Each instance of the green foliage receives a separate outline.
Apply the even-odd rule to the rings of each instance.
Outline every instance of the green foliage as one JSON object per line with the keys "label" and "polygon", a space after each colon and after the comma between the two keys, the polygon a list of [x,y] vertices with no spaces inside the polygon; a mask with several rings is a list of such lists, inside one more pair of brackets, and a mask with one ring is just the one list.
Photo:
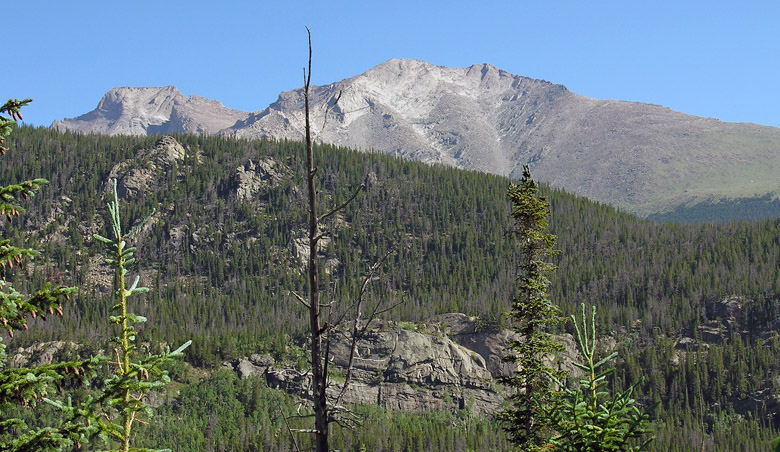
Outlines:
{"label": "green foliage", "polygon": [[556,384],[563,389],[563,395],[547,408],[546,416],[550,419],[550,424],[557,434],[550,439],[551,451],[582,452],[625,451],[637,452],[644,451],[652,438],[641,439],[652,431],[648,427],[649,416],[639,410],[633,397],[634,390],[638,383],[634,384],[625,390],[612,394],[608,388],[607,378],[615,372],[615,367],[605,368],[608,363],[616,358],[618,353],[614,352],[599,360],[596,355],[596,342],[595,325],[596,309],[593,305],[589,327],[584,304],[582,304],[582,326],[578,324],[576,317],[572,315],[571,319],[575,326],[577,341],[582,362],[574,362],[575,366],[584,372],[584,377],[578,379],[578,384],[571,385],[554,377]]}
{"label": "green foliage", "polygon": [[[689,451],[693,443],[707,451],[764,451],[775,433],[771,395],[780,371],[780,245],[780,219],[720,224],[661,225],[540,184],[538,192],[550,202],[549,228],[561,253],[547,260],[559,268],[550,275],[549,296],[566,312],[577,312],[580,300],[599,300],[597,328],[617,340],[619,355],[609,385],[618,392],[641,380],[634,397],[649,408],[657,438],[650,448],[667,452]],[[139,342],[178,344],[183,336],[194,340],[185,357],[189,363],[217,369],[224,360],[262,351],[282,350],[303,334],[301,311],[288,292],[305,293],[306,280],[291,267],[293,242],[305,227],[303,144],[294,141],[244,140],[180,134],[174,137],[188,150],[184,159],[156,174],[143,193],[121,198],[126,218],[140,218],[156,207],[158,213],[138,235],[136,257],[145,263],[153,290],[140,296],[136,312],[150,320],[137,328]],[[321,275],[329,297],[344,300],[358,289],[344,274],[359,274],[385,250],[395,247],[399,250],[385,262],[382,296],[405,303],[387,314],[393,319],[420,323],[445,312],[461,312],[481,318],[485,328],[501,326],[518,287],[515,279],[520,261],[504,196],[509,181],[503,177],[322,145],[314,150],[329,157],[317,163],[323,209],[351,196],[347,188],[359,185],[368,173],[367,188],[341,215],[330,217],[331,240],[325,254],[340,258],[332,273]],[[1,234],[13,243],[36,243],[42,254],[21,273],[15,263],[7,281],[21,292],[31,294],[48,282],[55,286],[65,280],[81,287],[58,320],[30,323],[30,332],[14,335],[14,347],[40,341],[69,340],[92,345],[94,338],[111,336],[104,290],[92,283],[96,268],[90,260],[101,248],[92,237],[95,225],[108,224],[101,197],[114,165],[132,165],[139,150],[153,146],[158,137],[84,135],[22,126],[6,140],[14,150],[2,159],[7,180],[27,180],[50,174],[50,185],[25,202],[24,226],[0,221]],[[251,202],[236,197],[236,167],[266,159],[277,163],[281,179],[262,188]],[[730,314],[719,311],[717,303],[732,294],[742,298],[742,307]],[[722,329],[718,339],[704,334],[714,325]],[[692,338],[688,345],[678,343],[680,338]]]}
{"label": "green foliage", "polygon": [[[23,119],[20,108],[29,104],[33,100],[29,98],[24,100],[10,99],[0,107],[0,154],[5,155],[5,152],[9,150],[9,148],[3,146],[7,137],[11,134],[16,124],[16,122]],[[8,114],[11,118],[1,115],[3,114]]]}
{"label": "green foliage", "polygon": [[520,183],[509,187],[508,197],[512,205],[512,216],[515,222],[514,234],[518,239],[521,255],[518,277],[518,293],[514,300],[510,315],[518,336],[508,344],[510,354],[503,360],[518,364],[518,371],[501,381],[516,390],[510,395],[511,407],[501,413],[500,418],[516,444],[524,451],[542,450],[547,444],[551,426],[544,415],[547,406],[554,402],[555,397],[551,384],[551,378],[563,378],[565,374],[546,363],[550,356],[562,351],[563,347],[552,336],[551,329],[560,322],[560,310],[551,300],[547,292],[550,282],[548,276],[556,267],[545,260],[553,256],[556,237],[548,232],[549,203],[539,195],[539,190],[526,164]]}
{"label": "green foliage", "polygon": [[[138,429],[138,445],[167,444],[175,451],[215,451],[224,450],[236,452],[273,451],[295,451],[283,417],[288,417],[292,428],[310,428],[310,420],[297,416],[301,400],[280,390],[268,388],[262,378],[239,379],[234,372],[222,368],[201,381],[182,389],[176,400],[159,407],[153,423]],[[355,406],[354,411],[365,421],[359,429],[333,429],[330,440],[332,450],[359,452],[362,446],[369,451],[510,451],[511,446],[498,426],[487,418],[477,417],[461,417],[454,413],[434,411],[416,413],[386,409],[376,406]],[[314,443],[309,435],[297,435],[296,440],[302,450],[309,450]]]}
{"label": "green foliage", "polygon": [[117,284],[116,297],[118,302],[110,310],[118,314],[110,316],[110,321],[119,326],[119,334],[113,340],[119,347],[115,349],[116,361],[112,362],[114,373],[105,383],[104,390],[97,400],[103,407],[105,418],[113,421],[107,422],[98,417],[101,437],[106,441],[113,440],[121,443],[121,452],[136,451],[154,451],[158,449],[131,448],[134,423],[152,416],[152,409],[143,401],[148,393],[160,389],[171,381],[164,366],[168,360],[181,356],[183,351],[191,344],[190,340],[172,352],[167,348],[165,352],[136,358],[136,334],[135,325],[146,321],[145,317],[131,313],[128,309],[128,297],[148,292],[148,288],[138,286],[140,276],[136,277],[130,288],[126,288],[125,279],[129,268],[135,261],[135,247],[128,247],[128,240],[132,238],[136,231],[146,223],[148,217],[127,233],[123,232],[117,191],[116,180],[113,180],[113,199],[108,205],[113,235],[113,240],[95,233],[94,238],[106,246],[106,252],[110,257],[104,261],[115,268]]}
{"label": "green foliage", "polygon": [[[551,331],[560,321],[560,309],[549,300],[548,289],[550,285],[549,275],[556,267],[545,260],[555,253],[554,249],[556,237],[548,233],[549,203],[541,196],[526,164],[519,184],[510,187],[508,195],[512,205],[512,216],[515,222],[514,234],[518,237],[522,258],[518,278],[518,291],[510,316],[514,322],[518,338],[509,343],[511,354],[504,359],[518,364],[518,372],[502,381],[517,390],[509,396],[512,406],[500,414],[500,418],[519,450],[530,451],[554,450],[578,452],[627,451],[638,452],[645,449],[650,440],[636,444],[631,441],[648,433],[647,424],[648,416],[638,410],[632,397],[636,384],[610,398],[607,389],[607,379],[616,369],[601,370],[603,366],[617,356],[617,351],[596,362],[595,311],[594,306],[589,330],[582,305],[583,321],[581,329],[572,315],[583,363],[573,363],[587,375],[579,381],[580,385],[572,389],[564,383],[566,373],[547,364],[546,360],[564,349],[553,337]],[[553,390],[551,383],[563,389],[563,393]]]}
{"label": "green foliage", "polygon": [[[0,451],[60,451],[74,444],[79,445],[92,430],[83,422],[92,415],[85,405],[75,405],[54,400],[48,397],[64,386],[84,384],[94,375],[99,362],[97,358],[69,361],[25,368],[9,367],[6,362],[8,357],[5,343],[0,342]],[[25,262],[41,255],[37,250],[12,245],[12,239],[0,238],[0,325],[12,339],[15,331],[28,330],[28,317],[34,319],[56,314],[62,316],[62,305],[76,292],[76,288],[47,283],[40,289],[25,293],[16,289],[7,279],[12,277],[12,268],[23,269]],[[48,183],[45,179],[31,179],[23,182],[0,187],[0,215],[5,215],[9,223],[25,210],[18,203],[31,196],[44,185]],[[10,149],[4,146],[7,135],[11,133],[16,121],[22,119],[20,107],[27,105],[32,99],[10,100],[0,107],[0,152],[3,156]],[[19,406],[31,409],[36,408],[41,401],[59,408],[62,413],[48,425],[32,427],[21,417],[17,415]],[[10,118],[1,115],[8,114]]]}

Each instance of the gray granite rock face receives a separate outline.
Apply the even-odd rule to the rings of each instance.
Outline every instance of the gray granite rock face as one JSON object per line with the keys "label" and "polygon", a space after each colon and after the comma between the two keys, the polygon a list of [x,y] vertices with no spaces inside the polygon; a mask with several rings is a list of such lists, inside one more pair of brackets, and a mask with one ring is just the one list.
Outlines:
{"label": "gray granite rock face", "polygon": [[[353,366],[354,377],[344,397],[346,403],[376,404],[394,409],[415,410],[452,410],[467,409],[477,412],[495,412],[503,399],[484,360],[479,354],[456,343],[437,325],[427,326],[425,331],[418,331],[419,326],[389,322],[378,322],[358,345]],[[239,359],[226,363],[226,367],[234,369],[242,378],[257,376],[265,378],[269,386],[306,396],[310,393],[311,378],[307,372],[269,362],[270,356],[263,362],[251,358]],[[329,395],[335,397],[340,390],[349,353],[349,345],[343,341],[333,342],[331,366],[336,370],[335,384],[329,390]]]}
{"label": "gray granite rock face", "polygon": [[157,190],[159,179],[175,165],[181,164],[185,157],[187,152],[182,145],[170,136],[161,136],[153,146],[146,149],[139,150],[135,158],[116,164],[109,173],[108,180],[117,179],[117,194],[122,198],[139,196],[144,193]]}
{"label": "gray granite rock face", "polygon": [[241,200],[252,200],[258,193],[282,180],[285,170],[280,164],[270,157],[263,157],[256,161],[252,160],[247,161],[244,165],[237,167],[233,178],[236,192],[237,198]]}
{"label": "gray granite rock face", "polygon": [[146,135],[172,133],[195,133],[214,134],[222,129],[230,127],[238,121],[247,117],[248,113],[224,107],[220,102],[197,96],[185,97],[174,85],[164,87],[126,87],[114,88],[104,95],[95,110],[78,117],[54,121],[52,127],[62,131],[67,130],[88,133],[97,133],[111,135]]}

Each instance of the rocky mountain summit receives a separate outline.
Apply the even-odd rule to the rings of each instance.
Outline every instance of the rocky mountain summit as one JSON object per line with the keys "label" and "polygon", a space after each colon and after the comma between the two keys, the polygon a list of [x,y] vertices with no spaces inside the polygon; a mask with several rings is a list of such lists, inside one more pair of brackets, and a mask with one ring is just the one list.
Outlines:
{"label": "rocky mountain summit", "polygon": [[[446,68],[415,60],[393,59],[347,80],[312,88],[311,100],[315,138],[322,142],[387,153],[412,159],[517,177],[524,163],[530,163],[535,177],[556,187],[643,215],[669,211],[681,206],[741,198],[776,197],[780,192],[775,180],[780,166],[780,129],[751,124],[731,123],[683,114],[660,106],[632,102],[590,99],[571,92],[564,86],[508,73],[485,63],[465,68]],[[194,96],[187,98],[171,86],[160,88],[115,88],[105,95],[96,110],[76,118],[54,122],[53,128],[111,134],[200,133],[252,138],[303,139],[303,89],[283,92],[269,108],[251,113],[228,109],[218,102]]]}
{"label": "rocky mountain summit", "polygon": [[155,88],[121,87],[111,90],[103,96],[95,110],[76,118],[54,121],[51,127],[64,131],[68,130],[86,133],[96,133],[112,135],[148,135],[178,132],[185,133],[198,133],[213,134],[245,117],[247,113],[224,107],[220,102],[197,96],[186,97],[173,86]]}

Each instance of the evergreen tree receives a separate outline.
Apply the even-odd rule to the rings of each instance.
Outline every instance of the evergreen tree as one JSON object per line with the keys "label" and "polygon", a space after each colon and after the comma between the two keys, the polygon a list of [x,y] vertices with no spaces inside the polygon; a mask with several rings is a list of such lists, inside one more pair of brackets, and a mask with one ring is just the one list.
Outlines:
{"label": "evergreen tree", "polygon": [[563,396],[555,399],[546,414],[550,424],[557,434],[549,440],[553,446],[550,450],[564,452],[645,451],[652,438],[642,439],[652,431],[647,428],[649,416],[638,409],[632,394],[638,383],[631,385],[628,389],[611,394],[607,388],[607,377],[615,372],[615,368],[601,369],[610,361],[617,357],[618,352],[614,352],[602,359],[596,358],[596,344],[595,325],[596,309],[593,305],[589,328],[584,304],[582,304],[582,324],[581,329],[574,315],[570,316],[576,328],[577,342],[583,362],[572,363],[584,372],[584,377],[579,380],[579,384],[572,387],[560,380],[556,380],[557,385],[564,388]]}
{"label": "evergreen tree", "polygon": [[[70,403],[61,403],[48,398],[48,394],[57,392],[62,386],[74,383],[82,383],[95,374],[95,369],[99,362],[97,358],[86,360],[75,360],[25,368],[14,368],[7,365],[6,345],[0,341],[0,451],[59,451],[74,444],[78,446],[92,429],[87,426],[85,420],[91,417],[90,411],[83,405],[75,406]],[[14,267],[23,268],[25,262],[41,255],[36,250],[13,245],[10,239],[0,238],[0,325],[12,339],[15,331],[28,329],[27,318],[33,318],[56,314],[62,316],[63,304],[76,292],[76,288],[48,283],[33,293],[25,294],[15,289],[8,280]],[[9,223],[25,210],[17,203],[31,196],[49,181],[43,179],[34,179],[0,187],[0,215],[5,215]],[[41,400],[61,408],[62,414],[55,426],[31,427],[14,413],[20,412],[16,407],[34,408]],[[28,104],[32,99],[10,100],[0,107],[0,154],[4,155],[9,149],[4,146],[6,138],[17,121],[23,119],[19,108]],[[1,115],[6,113],[10,118]]]}
{"label": "evergreen tree", "polygon": [[560,322],[560,310],[550,299],[547,292],[550,282],[548,275],[555,270],[555,266],[545,260],[553,256],[556,237],[548,232],[549,203],[538,192],[538,185],[531,177],[529,168],[525,164],[522,178],[518,184],[510,186],[508,193],[515,225],[513,232],[518,239],[522,260],[517,278],[518,289],[510,314],[517,337],[509,343],[510,354],[503,359],[518,364],[518,372],[502,381],[517,390],[509,398],[513,405],[501,413],[500,417],[515,443],[524,451],[541,450],[547,446],[551,432],[549,422],[544,415],[555,396],[551,386],[551,377],[562,379],[564,373],[545,363],[551,356],[562,351],[562,345],[554,339],[550,331],[552,327]]}
{"label": "evergreen tree", "polygon": [[[567,313],[579,312],[579,300],[598,300],[598,331],[614,330],[620,353],[613,385],[618,391],[645,377],[633,395],[652,408],[656,438],[650,448],[672,452],[715,441],[719,450],[765,450],[774,433],[771,403],[748,412],[758,393],[769,397],[778,387],[780,340],[770,332],[780,329],[780,219],[720,224],[665,225],[639,219],[616,209],[539,185],[540,192],[551,203],[550,230],[561,253],[549,260],[559,267],[550,277],[549,296]],[[263,350],[280,350],[309,325],[291,305],[290,290],[307,293],[305,276],[291,270],[291,241],[301,236],[306,220],[304,143],[291,141],[237,140],[197,135],[180,135],[175,137],[190,153],[147,185],[143,195],[121,199],[124,218],[136,218],[158,206],[157,220],[146,227],[136,258],[157,270],[142,314],[160,321],[147,324],[141,334],[153,343],[179,344],[179,337],[194,339],[186,354],[192,364],[219,367],[223,361]],[[393,158],[385,154],[367,153],[314,143],[316,161],[321,207],[345,198],[370,172],[377,176],[351,205],[325,225],[332,239],[319,253],[342,261],[335,274],[322,273],[325,301],[344,300],[359,289],[359,279],[340,275],[356,275],[383,250],[402,243],[384,266],[382,297],[408,300],[390,314],[393,319],[424,321],[440,313],[458,311],[483,318],[489,326],[502,319],[516,290],[517,250],[506,206],[507,178]],[[20,273],[15,263],[13,287],[27,294],[44,285],[52,273],[40,263],[51,261],[67,275],[67,284],[82,287],[59,319],[30,323],[30,331],[16,335],[9,346],[56,339],[81,342],[112,335],[98,305],[105,298],[95,285],[85,235],[104,206],[105,178],[117,164],[145,164],[136,160],[139,150],[153,146],[158,137],[84,135],[22,125],[11,134],[4,145],[12,149],[2,160],[6,183],[46,175],[50,183],[21,205],[27,210],[14,222],[1,221],[2,235],[16,244],[32,244],[43,253]],[[234,171],[249,160],[272,159],[283,177],[244,202],[235,196]],[[730,295],[738,295],[743,307],[730,314],[719,313],[715,306]],[[732,323],[734,329],[720,329],[720,340],[713,341],[710,325]],[[740,401],[737,390],[745,382],[748,398]],[[730,335],[739,334],[744,346],[738,350]],[[747,363],[744,382],[734,369]],[[750,424],[761,428],[760,435],[749,436]],[[163,443],[149,440],[144,447]]]}
{"label": "evergreen tree", "polygon": [[126,276],[128,269],[135,261],[134,254],[137,248],[128,246],[128,242],[150,217],[145,219],[127,233],[123,232],[116,184],[116,180],[112,180],[113,199],[108,205],[113,235],[113,240],[96,234],[95,239],[105,244],[107,253],[110,257],[104,261],[115,268],[117,286],[116,295],[117,303],[110,309],[118,314],[110,317],[111,322],[119,326],[119,335],[113,339],[119,345],[115,349],[114,374],[108,379],[103,393],[98,400],[104,408],[105,417],[114,421],[109,422],[99,419],[98,424],[101,430],[101,436],[106,440],[114,440],[121,443],[121,452],[136,451],[154,451],[158,449],[131,448],[134,423],[152,415],[151,408],[143,401],[150,391],[158,390],[170,381],[168,374],[162,367],[169,359],[181,356],[184,349],[190,345],[190,340],[174,351],[167,350],[163,353],[136,358],[136,332],[133,325],[145,322],[147,318],[131,313],[128,308],[128,297],[148,292],[148,288],[138,286],[140,276],[136,277],[129,290],[126,286]]}

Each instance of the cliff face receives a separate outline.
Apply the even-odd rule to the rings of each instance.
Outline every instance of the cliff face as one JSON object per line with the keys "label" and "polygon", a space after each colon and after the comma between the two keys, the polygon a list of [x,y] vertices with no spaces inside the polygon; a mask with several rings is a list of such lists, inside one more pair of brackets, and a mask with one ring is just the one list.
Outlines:
{"label": "cliff face", "polygon": [[[393,409],[418,411],[437,410],[457,411],[465,409],[473,413],[494,414],[499,411],[509,389],[498,383],[499,377],[511,375],[515,371],[514,364],[503,361],[509,342],[515,337],[513,332],[483,325],[478,319],[458,313],[443,314],[425,325],[379,321],[359,344],[354,362],[354,378],[343,399],[348,403],[375,404]],[[738,330],[735,315],[746,301],[742,297],[730,296],[707,307],[716,319],[699,327],[702,340],[682,336],[675,339],[672,365],[678,366],[687,359],[693,359],[687,353],[705,353],[712,346],[728,340],[730,332]],[[256,377],[264,378],[268,385],[306,398],[310,395],[311,380],[306,372],[274,359],[269,354],[256,354],[223,364],[243,378]],[[778,399],[770,390],[734,401],[736,411],[744,416],[762,406],[776,410]],[[556,338],[565,348],[557,364],[575,378],[583,373],[571,363],[582,361],[572,335],[564,334]],[[332,346],[333,357],[331,364],[335,370],[334,387],[329,389],[329,394],[334,397],[340,388],[349,350],[346,343],[338,342]],[[613,336],[598,338],[607,353],[618,346]]]}
{"label": "cliff face", "polygon": [[[447,335],[449,329],[443,324],[419,325],[379,321],[358,345],[354,362],[354,377],[344,397],[346,403],[376,404],[393,409],[410,410],[448,410],[469,409],[475,412],[495,412],[502,401],[502,397],[484,358],[474,351],[460,345]],[[310,391],[311,381],[307,373],[276,361],[267,354],[257,354],[225,363],[242,377],[259,376],[265,379],[270,386],[307,397]],[[328,391],[333,397],[339,392],[348,358],[349,348],[347,342],[336,342],[331,347],[334,385]]]}
{"label": "cliff face", "polygon": [[[393,409],[422,411],[429,410],[468,410],[474,413],[496,413],[504,399],[504,389],[497,381],[498,377],[513,372],[512,364],[501,362],[513,333],[492,328],[481,329],[478,319],[461,314],[453,313],[443,315],[426,324],[397,323],[388,321],[377,321],[357,347],[353,366],[354,377],[343,399],[348,403],[375,404]],[[264,378],[269,386],[307,397],[310,393],[311,379],[307,372],[276,360],[267,354],[260,353],[225,363],[226,367],[235,370],[241,378],[257,377]],[[329,395],[335,396],[340,390],[348,361],[349,349],[347,342],[335,342],[331,347],[334,385],[329,390]],[[563,336],[562,341],[567,349],[563,362],[570,363],[575,351],[571,336]]]}

